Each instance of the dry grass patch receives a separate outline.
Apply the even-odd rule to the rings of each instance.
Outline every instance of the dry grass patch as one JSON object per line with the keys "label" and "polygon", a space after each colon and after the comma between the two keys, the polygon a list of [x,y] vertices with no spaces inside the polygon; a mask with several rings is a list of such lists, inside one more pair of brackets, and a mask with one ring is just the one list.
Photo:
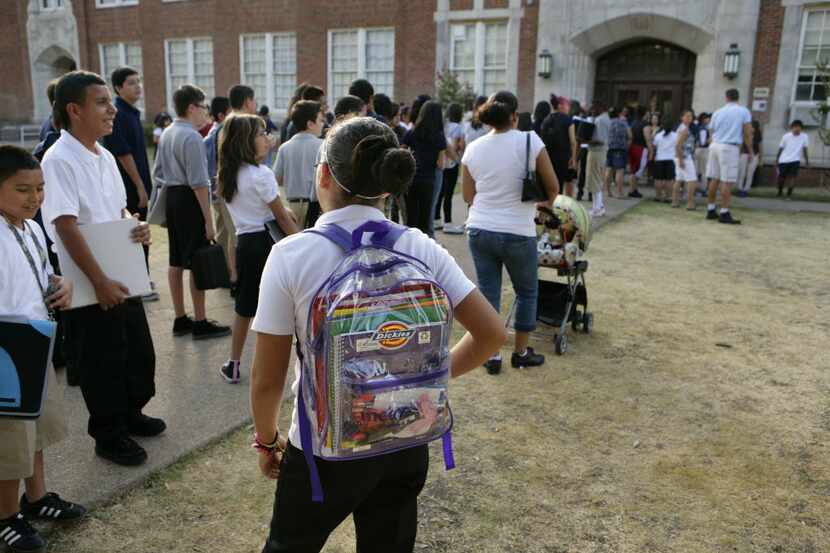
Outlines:
{"label": "dry grass patch", "polygon": [[[439,447],[432,448],[432,471],[422,498],[418,550],[441,552],[785,552],[821,552],[830,548],[830,465],[827,446],[830,435],[830,379],[827,349],[830,332],[830,217],[752,212],[742,213],[746,225],[732,228],[702,220],[703,215],[645,204],[600,231],[590,249],[589,298],[597,322],[593,336],[574,335],[565,357],[550,356],[545,369],[518,371],[508,368],[497,378],[477,371],[454,384],[456,471],[444,472]],[[261,549],[270,515],[274,485],[258,476],[244,430],[191,456],[106,507],[98,509],[80,527],[53,535],[51,551],[92,553],[116,551],[256,552]],[[325,552],[354,551],[351,523],[347,520],[333,535]],[[550,353],[553,345],[542,341],[536,345]]]}

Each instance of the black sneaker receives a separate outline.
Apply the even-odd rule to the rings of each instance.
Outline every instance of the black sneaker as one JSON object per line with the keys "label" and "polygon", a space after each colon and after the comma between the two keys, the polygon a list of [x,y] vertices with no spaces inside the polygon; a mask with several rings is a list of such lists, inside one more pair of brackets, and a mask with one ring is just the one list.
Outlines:
{"label": "black sneaker", "polygon": [[36,529],[29,524],[24,517],[22,513],[18,514],[6,519],[0,521],[0,541],[6,545],[6,551],[17,553],[40,553],[45,551],[46,547],[46,542],[39,534]]}
{"label": "black sneaker", "polygon": [[736,219],[732,219],[731,212],[728,211],[724,213],[721,213],[718,219],[719,223],[735,225],[740,225],[741,221]]}
{"label": "black sneaker", "polygon": [[706,220],[717,220],[718,218],[717,211],[712,209],[708,209],[707,212],[706,216]]}
{"label": "black sneaker", "polygon": [[488,374],[492,375],[496,375],[501,372],[502,362],[501,358],[496,359],[491,359],[487,360],[484,364],[485,369],[486,369]]}
{"label": "black sneaker", "polygon": [[140,413],[128,418],[127,425],[128,434],[143,437],[151,437],[158,436],[166,430],[166,424],[163,419],[151,417]]}
{"label": "black sneaker", "polygon": [[240,374],[239,363],[232,361],[227,361],[220,369],[220,374],[225,381],[232,384],[236,384],[239,383],[241,377]]}
{"label": "black sneaker", "polygon": [[48,493],[42,498],[36,502],[30,503],[24,492],[20,500],[21,511],[27,518],[57,521],[72,521],[82,518],[87,512],[86,508],[81,505],[70,502],[63,499],[55,493]]}
{"label": "black sneaker", "polygon": [[199,340],[222,337],[232,334],[229,326],[224,326],[218,325],[216,321],[206,319],[201,321],[194,321],[193,323],[192,336],[194,340]]}
{"label": "black sneaker", "polygon": [[628,194],[628,197],[635,198],[641,198],[643,197],[641,193],[637,190],[634,190]]}
{"label": "black sneaker", "polygon": [[524,355],[521,355],[515,352],[511,355],[511,363],[514,368],[518,368],[533,367],[543,365],[545,361],[545,357],[541,354],[536,354],[532,348],[528,347]]}
{"label": "black sneaker", "polygon": [[120,437],[108,440],[96,440],[95,451],[97,455],[114,463],[125,466],[137,466],[143,464],[147,458],[147,452],[129,436],[124,435]]}
{"label": "black sneaker", "polygon": [[191,333],[193,329],[194,322],[191,318],[186,315],[179,317],[174,320],[173,331],[174,336],[183,336]]}

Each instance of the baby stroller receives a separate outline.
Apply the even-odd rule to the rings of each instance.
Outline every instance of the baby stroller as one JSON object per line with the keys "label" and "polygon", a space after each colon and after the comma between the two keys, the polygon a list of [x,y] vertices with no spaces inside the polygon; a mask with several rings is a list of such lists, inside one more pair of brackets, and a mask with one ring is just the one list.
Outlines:
{"label": "baby stroller", "polygon": [[537,245],[540,274],[553,275],[564,281],[538,279],[539,291],[537,303],[537,320],[555,328],[554,340],[555,352],[561,356],[567,351],[568,343],[566,328],[569,322],[575,332],[581,331],[589,335],[593,327],[593,314],[587,310],[588,302],[585,274],[588,268],[588,261],[582,258],[591,240],[591,220],[583,206],[574,199],[560,194],[554,202],[553,210],[540,208],[535,221],[541,229]]}

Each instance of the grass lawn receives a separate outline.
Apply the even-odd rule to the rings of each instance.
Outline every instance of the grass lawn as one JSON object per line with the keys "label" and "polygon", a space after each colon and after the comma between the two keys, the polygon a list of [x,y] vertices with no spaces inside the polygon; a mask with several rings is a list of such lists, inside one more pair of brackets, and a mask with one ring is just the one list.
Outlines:
{"label": "grass lawn", "polygon": [[[431,472],[420,502],[420,529],[416,551],[501,553],[668,552],[824,552],[830,543],[830,380],[827,358],[830,300],[830,218],[820,215],[739,211],[745,225],[735,228],[704,221],[701,214],[673,210],[647,202],[598,231],[590,248],[589,296],[596,323],[593,336],[572,335],[568,354],[549,357],[545,368],[519,371],[508,368],[496,378],[478,370],[454,383],[456,470],[444,472],[439,446],[432,447]],[[141,488],[128,492],[75,527],[52,532],[50,552],[257,552],[262,548],[271,512],[275,484],[259,476],[248,429],[231,435],[154,476]],[[354,552],[352,522],[346,521],[333,533],[325,552]],[[283,407],[282,428],[287,429],[290,404]],[[552,344],[540,341],[535,346],[550,354]]]}
{"label": "grass lawn", "polygon": [[[793,192],[793,200],[830,203],[830,187],[796,187]],[[777,187],[758,187],[750,189],[750,197],[767,198],[776,198],[777,192]]]}

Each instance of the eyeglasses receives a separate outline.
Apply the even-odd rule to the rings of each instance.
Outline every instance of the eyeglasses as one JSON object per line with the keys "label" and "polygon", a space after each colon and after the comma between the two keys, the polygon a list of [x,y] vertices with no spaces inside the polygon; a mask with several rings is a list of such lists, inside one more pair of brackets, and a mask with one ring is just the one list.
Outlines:
{"label": "eyeglasses", "polygon": [[206,111],[210,109],[209,105],[205,104],[193,104],[197,107],[206,110]]}

